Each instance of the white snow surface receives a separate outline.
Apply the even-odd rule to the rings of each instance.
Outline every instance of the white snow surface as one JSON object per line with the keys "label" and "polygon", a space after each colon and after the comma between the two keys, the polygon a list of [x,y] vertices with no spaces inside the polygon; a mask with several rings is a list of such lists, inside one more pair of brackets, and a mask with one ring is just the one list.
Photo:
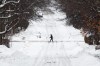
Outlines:
{"label": "white snow surface", "polygon": [[[10,42],[11,47],[10,49],[5,47],[6,46],[0,46],[0,66],[100,66],[100,57],[99,59],[100,54],[100,50],[95,50],[95,46],[90,46],[84,43],[84,40],[79,30],[76,29],[71,26],[68,26],[66,25],[65,16],[66,18],[65,13],[61,12],[60,10],[56,10],[56,9],[52,7],[48,7],[55,13],[53,14],[47,14],[43,13],[43,18],[40,20],[34,21],[30,20],[30,24],[26,31],[23,31],[18,34],[14,35],[11,40],[13,42]],[[53,34],[54,38],[54,42],[49,42],[50,38],[50,34]]]}

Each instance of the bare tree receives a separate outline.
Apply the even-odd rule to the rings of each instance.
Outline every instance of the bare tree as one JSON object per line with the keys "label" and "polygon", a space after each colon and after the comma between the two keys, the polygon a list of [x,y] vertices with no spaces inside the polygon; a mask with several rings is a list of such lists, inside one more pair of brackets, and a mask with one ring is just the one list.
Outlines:
{"label": "bare tree", "polygon": [[24,29],[24,30],[28,27],[29,23],[29,19],[33,18],[37,15],[36,12],[37,11],[36,8],[41,8],[46,7],[46,6],[49,2],[49,0],[0,0],[0,45],[4,44],[5,45],[9,48],[10,47],[9,44],[9,40],[8,36],[10,36],[14,35],[14,34],[19,32]]}
{"label": "bare tree", "polygon": [[69,22],[66,24],[73,25],[73,27],[77,28],[78,29],[83,29],[84,32],[87,32],[85,31],[92,33],[94,32],[94,36],[93,34],[94,37],[91,37],[96,41],[95,39],[97,38],[93,38],[98,35],[99,35],[100,29],[100,0],[58,0],[61,5],[62,6],[60,6],[65,13],[66,13],[67,19],[69,19]]}

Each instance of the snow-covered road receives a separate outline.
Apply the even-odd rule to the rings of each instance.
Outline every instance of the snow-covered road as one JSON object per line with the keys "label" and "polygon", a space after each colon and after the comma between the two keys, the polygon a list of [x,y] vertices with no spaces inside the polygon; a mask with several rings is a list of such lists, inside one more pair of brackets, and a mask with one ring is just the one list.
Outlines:
{"label": "snow-covered road", "polygon": [[[44,14],[42,20],[34,21],[29,21],[31,22],[27,30],[18,34],[17,34],[13,36],[11,41],[20,41],[18,42],[11,42],[11,48],[9,49],[3,46],[0,46],[0,66],[100,66],[100,60],[95,56],[100,55],[100,51],[99,50],[97,51],[94,50],[94,46],[90,46],[86,44],[83,42],[83,38],[80,33],[80,31],[76,29],[71,26],[66,26],[66,21],[64,20],[66,16],[65,15],[65,14],[58,10],[57,10],[54,8],[49,7],[53,13],[54,14],[48,14],[42,13]],[[50,38],[49,38],[52,33],[54,37],[54,42],[49,42]]]}
{"label": "snow-covered road", "polygon": [[63,46],[62,45],[64,44],[55,42],[53,43],[46,44],[48,45],[42,50],[41,49],[41,53],[39,55],[41,56],[37,56],[37,59],[35,63],[34,62],[34,66],[71,66],[70,60],[67,56],[67,55]]}

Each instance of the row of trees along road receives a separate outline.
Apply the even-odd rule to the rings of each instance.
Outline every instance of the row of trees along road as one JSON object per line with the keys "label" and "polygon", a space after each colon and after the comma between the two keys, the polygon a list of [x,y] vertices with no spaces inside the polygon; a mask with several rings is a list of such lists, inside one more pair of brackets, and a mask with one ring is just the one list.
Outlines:
{"label": "row of trees along road", "polygon": [[100,44],[99,42],[100,38],[100,37],[96,37],[96,36],[100,36],[100,0],[55,0],[59,2],[60,6],[60,7],[62,10],[63,11],[66,13],[67,19],[70,21],[67,21],[67,24],[71,25],[76,28],[79,29],[81,29],[83,33],[91,34],[90,37],[85,36],[87,35],[84,36],[85,42],[89,44],[93,44],[95,40],[95,44]]}
{"label": "row of trees along road", "polygon": [[36,13],[38,9],[44,8],[48,5],[46,4],[49,4],[49,0],[0,0],[0,45],[4,45],[3,44],[9,48],[10,47],[9,44],[9,36],[11,36],[15,34],[16,33],[21,32],[19,31],[24,30],[28,27],[29,23],[29,19],[32,19],[36,17],[37,15]]}

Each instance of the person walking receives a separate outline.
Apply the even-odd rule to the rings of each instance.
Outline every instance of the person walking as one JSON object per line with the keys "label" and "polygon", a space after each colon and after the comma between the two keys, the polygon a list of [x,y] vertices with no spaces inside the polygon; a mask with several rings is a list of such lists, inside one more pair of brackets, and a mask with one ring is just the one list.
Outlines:
{"label": "person walking", "polygon": [[54,35],[50,34],[50,42],[53,42],[53,36]]}

